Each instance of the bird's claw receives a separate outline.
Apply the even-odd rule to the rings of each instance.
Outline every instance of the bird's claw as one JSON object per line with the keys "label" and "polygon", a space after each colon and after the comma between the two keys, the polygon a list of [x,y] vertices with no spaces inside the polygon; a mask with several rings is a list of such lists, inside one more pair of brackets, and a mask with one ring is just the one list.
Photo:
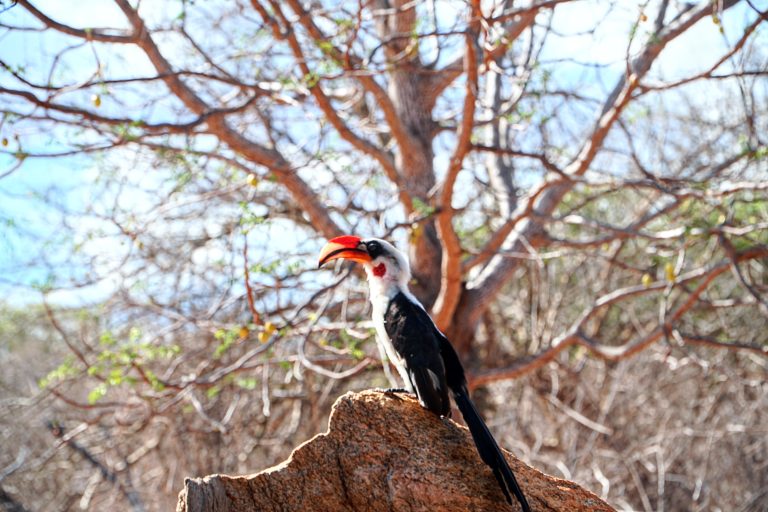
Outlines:
{"label": "bird's claw", "polygon": [[392,395],[400,393],[410,394],[411,392],[404,388],[376,388],[373,390],[388,395]]}

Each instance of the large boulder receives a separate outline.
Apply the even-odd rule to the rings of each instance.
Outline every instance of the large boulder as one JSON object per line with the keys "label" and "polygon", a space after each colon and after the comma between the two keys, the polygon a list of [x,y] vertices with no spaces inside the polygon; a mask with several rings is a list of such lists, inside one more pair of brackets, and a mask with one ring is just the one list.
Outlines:
{"label": "large boulder", "polygon": [[[248,476],[214,475],[186,480],[184,490],[180,493],[177,512],[313,511],[317,512],[436,511],[450,512],[519,510],[519,504],[508,505],[489,468],[480,460],[468,430],[449,419],[440,419],[422,408],[413,397],[367,390],[360,393],[347,393],[336,401],[330,418],[328,432],[318,435],[296,448],[289,458],[276,466]],[[505,455],[534,511],[610,511],[614,509],[590,492],[569,481],[548,476],[526,465],[510,454]]]}

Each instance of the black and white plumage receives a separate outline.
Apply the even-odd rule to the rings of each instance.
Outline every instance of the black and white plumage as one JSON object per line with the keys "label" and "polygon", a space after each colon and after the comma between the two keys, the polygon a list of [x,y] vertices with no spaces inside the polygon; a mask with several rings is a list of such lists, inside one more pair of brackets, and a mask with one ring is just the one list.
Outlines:
{"label": "black and white plumage", "polygon": [[339,257],[362,263],[368,278],[374,323],[381,352],[394,364],[408,391],[415,393],[422,406],[441,417],[447,417],[451,411],[449,395],[452,395],[470,431],[481,458],[491,469],[509,504],[514,494],[524,512],[530,512],[529,505],[499,447],[470,398],[464,371],[458,356],[450,342],[436,326],[424,308],[408,289],[410,274],[408,262],[404,255],[388,242],[378,239],[363,239],[353,236],[343,236],[331,239],[321,252],[319,265]]}

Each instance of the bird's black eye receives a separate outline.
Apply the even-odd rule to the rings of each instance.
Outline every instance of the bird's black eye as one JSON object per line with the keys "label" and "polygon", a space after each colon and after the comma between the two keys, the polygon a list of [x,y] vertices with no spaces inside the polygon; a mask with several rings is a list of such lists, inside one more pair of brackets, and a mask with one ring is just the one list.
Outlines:
{"label": "bird's black eye", "polygon": [[383,254],[383,248],[379,242],[375,241],[366,242],[366,248],[369,255],[373,260],[382,254]]}

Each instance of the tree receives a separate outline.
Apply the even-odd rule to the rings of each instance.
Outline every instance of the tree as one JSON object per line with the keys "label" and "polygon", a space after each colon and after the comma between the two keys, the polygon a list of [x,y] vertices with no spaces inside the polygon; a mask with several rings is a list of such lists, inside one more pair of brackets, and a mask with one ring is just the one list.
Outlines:
{"label": "tree", "polygon": [[[88,184],[86,198],[62,201],[53,192],[39,197],[46,208],[60,210],[61,230],[28,261],[48,305],[66,289],[83,289],[76,308],[48,306],[51,326],[72,354],[44,379],[44,400],[82,428],[81,445],[101,446],[106,432],[117,443],[102,454],[123,486],[154,467],[163,477],[141,482],[144,506],[153,506],[152,496],[172,495],[182,474],[253,470],[254,461],[273,460],[316,429],[336,391],[382,379],[365,313],[366,299],[349,268],[333,279],[312,267],[321,239],[348,232],[394,238],[410,250],[415,290],[471,367],[472,386],[489,388],[488,403],[510,412],[512,402],[576,419],[560,446],[601,443],[633,414],[610,408],[630,367],[634,383],[650,384],[630,356],[694,358],[702,368],[721,361],[738,379],[710,396],[749,396],[751,378],[764,367],[768,237],[765,50],[765,13],[752,1],[695,2],[452,1],[347,3],[256,0],[244,2],[103,3],[90,15],[21,0],[0,19],[7,41],[41,50],[2,56],[3,178],[6,182],[43,165],[89,165]],[[677,495],[664,494],[665,471],[612,466],[604,496],[649,509],[675,503],[705,508],[727,503],[686,481]],[[532,461],[601,486],[606,461],[586,465],[582,449],[542,451],[535,420],[517,419],[504,436],[526,439]],[[80,461],[74,481],[102,501],[118,492]],[[572,393],[542,380],[546,376],[576,382],[575,371],[616,385],[610,393],[588,383]],[[749,408],[741,448],[751,445],[760,413]],[[530,374],[526,387],[548,398],[544,406],[509,381]],[[765,481],[733,487],[748,502]],[[8,210],[2,215],[23,238],[24,223]],[[618,460],[642,456],[614,448]],[[765,403],[764,388],[750,403]],[[669,402],[685,404],[683,391]]]}

